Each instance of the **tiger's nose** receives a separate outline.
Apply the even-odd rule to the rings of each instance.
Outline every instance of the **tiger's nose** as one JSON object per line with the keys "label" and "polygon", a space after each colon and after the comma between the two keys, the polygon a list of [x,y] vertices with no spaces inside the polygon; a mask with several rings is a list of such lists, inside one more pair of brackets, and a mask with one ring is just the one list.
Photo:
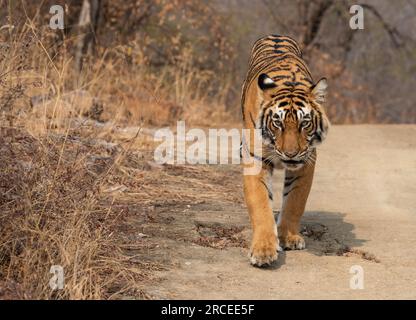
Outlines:
{"label": "tiger's nose", "polygon": [[291,151],[286,151],[284,152],[285,156],[289,157],[287,158],[292,158],[296,156],[297,155],[299,151],[297,150],[289,150]]}

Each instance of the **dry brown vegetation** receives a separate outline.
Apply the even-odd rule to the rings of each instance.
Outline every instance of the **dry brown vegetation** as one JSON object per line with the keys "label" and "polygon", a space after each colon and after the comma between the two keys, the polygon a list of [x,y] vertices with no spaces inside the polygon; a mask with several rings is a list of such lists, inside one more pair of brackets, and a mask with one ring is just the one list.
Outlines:
{"label": "dry brown vegetation", "polygon": [[[2,110],[0,126],[0,299],[95,299],[150,298],[145,289],[147,281],[155,281],[151,271],[163,269],[161,265],[146,259],[158,245],[140,234],[140,225],[133,228],[125,218],[134,216],[141,222],[158,222],[152,213],[155,206],[177,206],[183,203],[195,203],[215,197],[217,189],[211,188],[205,178],[210,168],[194,170],[160,166],[153,162],[153,138],[146,128],[128,124],[158,125],[171,123],[170,114],[172,107],[148,92],[140,76],[127,72],[126,68],[117,68],[118,58],[114,57],[103,65],[103,61],[96,61],[80,75],[84,82],[73,84],[73,72],[63,58],[51,59],[37,30],[27,25],[3,43],[1,66],[2,73],[1,92]],[[61,265],[65,271],[65,289],[53,291],[48,285],[52,275],[49,271],[52,265]],[[140,103],[146,105],[148,117],[144,120],[142,114],[135,114]],[[214,184],[223,183],[223,177],[213,176]],[[143,91],[138,93],[132,89],[140,87]],[[117,82],[108,82],[107,78],[114,78]],[[194,119],[204,122],[203,117]]]}
{"label": "dry brown vegetation", "polygon": [[[84,1],[13,2],[0,0],[0,298],[39,299],[92,299],[149,298],[145,289],[147,281],[155,281],[152,271],[163,269],[161,265],[145,258],[153,253],[158,244],[140,234],[140,225],[130,226],[128,218],[132,216],[143,222],[154,222],[155,206],[180,206],[214,199],[220,190],[229,201],[240,202],[241,196],[230,173],[217,172],[207,165],[199,168],[159,166],[152,161],[153,143],[149,127],[169,126],[182,119],[193,125],[217,127],[239,122],[239,94],[250,44],[255,38],[265,33],[285,33],[268,16],[265,30],[254,29],[249,23],[239,25],[244,20],[253,24],[270,4],[267,0],[262,10],[252,10],[251,1],[239,7],[232,1],[227,4],[204,1],[101,1],[100,19],[88,29],[78,27],[78,18]],[[415,113],[404,100],[402,113],[393,116],[377,109],[382,101],[375,101],[374,82],[358,82],[355,71],[345,66],[345,61],[325,52],[325,46],[310,46],[309,55],[318,75],[337,77],[331,99],[339,104],[328,109],[333,122],[413,122]],[[238,230],[198,227],[200,244],[219,248],[230,245],[245,246]],[[66,5],[66,28],[62,31],[51,30],[48,26],[50,4]],[[49,286],[51,265],[62,265],[65,271],[65,290],[52,291]],[[76,60],[81,38],[92,34],[90,41]],[[413,47],[398,57],[407,63],[415,52]],[[392,67],[391,75],[403,69]]]}
{"label": "dry brown vegetation", "polygon": [[[92,299],[149,298],[144,289],[147,281],[154,280],[150,272],[163,267],[141,257],[151,253],[156,244],[143,237],[126,222],[126,216],[133,215],[153,220],[149,213],[155,205],[174,203],[196,200],[195,192],[203,185],[203,176],[185,175],[172,168],[173,174],[152,162],[152,138],[142,132],[141,125],[160,125],[172,123],[172,119],[190,112],[193,101],[203,101],[202,96],[188,96],[186,88],[197,84],[199,80],[195,74],[178,68],[176,78],[182,78],[167,88],[160,88],[167,79],[151,80],[151,75],[143,73],[139,63],[131,71],[125,61],[126,55],[115,48],[109,51],[110,58],[103,57],[86,64],[79,75],[71,66],[71,59],[63,47],[55,56],[51,55],[50,31],[39,28],[28,19],[18,28],[2,34],[0,99],[1,103],[0,140],[0,299]],[[49,271],[52,265],[61,265],[65,271],[65,289],[53,291],[48,285],[52,275]],[[173,191],[172,186],[178,186],[178,178],[184,182],[183,189]],[[174,99],[168,100],[164,98],[171,94],[171,90],[175,91]],[[187,111],[182,110],[184,103],[189,107]]]}

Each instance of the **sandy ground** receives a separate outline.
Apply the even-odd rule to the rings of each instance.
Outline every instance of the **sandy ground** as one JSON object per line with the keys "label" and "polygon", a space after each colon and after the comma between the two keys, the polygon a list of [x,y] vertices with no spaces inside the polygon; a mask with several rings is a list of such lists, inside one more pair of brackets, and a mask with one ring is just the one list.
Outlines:
{"label": "sandy ground", "polygon": [[[238,233],[249,242],[250,233],[248,215],[244,205],[222,201],[222,193],[214,203],[195,204],[184,210],[167,210],[163,214],[174,217],[159,234],[159,249],[153,253],[153,259],[166,262],[167,269],[158,273],[160,280],[147,287],[148,294],[159,299],[384,299],[416,299],[416,126],[333,126],[325,143],[320,147],[314,182],[303,220],[302,226],[307,248],[302,251],[286,251],[280,254],[277,264],[270,268],[262,269],[250,266],[247,256],[247,245],[226,246],[222,248],[212,248],[185,239],[208,234],[219,227]],[[350,289],[351,266],[362,266],[364,289]],[[275,172],[275,210],[279,209],[282,184],[284,172]],[[241,182],[241,177],[236,175],[236,181]]]}

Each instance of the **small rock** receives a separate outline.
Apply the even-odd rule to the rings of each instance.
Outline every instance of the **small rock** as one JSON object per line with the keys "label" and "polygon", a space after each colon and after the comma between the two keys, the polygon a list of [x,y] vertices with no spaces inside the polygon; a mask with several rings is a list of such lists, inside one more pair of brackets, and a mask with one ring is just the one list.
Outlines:
{"label": "small rock", "polygon": [[150,169],[157,170],[161,170],[163,169],[163,165],[153,161],[147,161],[147,165],[148,165]]}
{"label": "small rock", "polygon": [[145,238],[149,237],[149,236],[143,233],[138,233],[138,237],[141,238]]}
{"label": "small rock", "polygon": [[126,191],[128,188],[126,186],[122,185],[115,185],[117,186],[112,186],[104,190],[105,193],[110,193],[121,192],[119,193]]}

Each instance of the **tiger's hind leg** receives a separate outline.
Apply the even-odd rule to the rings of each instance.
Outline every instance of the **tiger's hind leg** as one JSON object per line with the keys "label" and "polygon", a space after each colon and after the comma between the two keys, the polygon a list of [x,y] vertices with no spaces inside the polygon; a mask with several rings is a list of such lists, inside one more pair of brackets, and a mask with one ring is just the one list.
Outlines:
{"label": "tiger's hind leg", "polygon": [[285,179],[283,193],[283,200],[281,214],[279,215],[278,226],[278,230],[280,245],[285,249],[300,250],[305,248],[305,241],[299,233],[300,225],[300,221],[305,209],[307,199],[311,188],[315,165],[315,161],[307,164],[297,171],[285,170]]}

